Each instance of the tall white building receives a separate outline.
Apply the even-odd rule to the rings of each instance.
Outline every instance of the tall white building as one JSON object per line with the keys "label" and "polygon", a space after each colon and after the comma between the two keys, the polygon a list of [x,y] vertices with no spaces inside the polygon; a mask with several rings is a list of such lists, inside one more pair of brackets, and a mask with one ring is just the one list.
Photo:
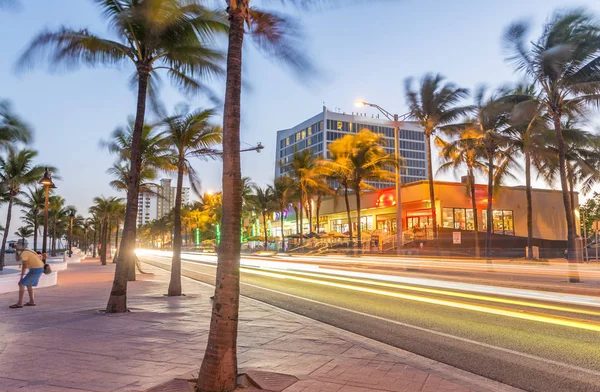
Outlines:
{"label": "tall white building", "polygon": [[[346,135],[356,133],[362,130],[367,129],[381,136],[383,146],[389,154],[394,154],[394,128],[387,119],[356,114],[348,114],[330,111],[324,106],[322,112],[310,118],[291,128],[277,131],[277,154],[275,174],[275,178],[285,174],[289,169],[289,164],[295,151],[310,149],[315,155],[325,158],[330,159],[327,147],[329,143]],[[399,130],[400,154],[404,159],[404,164],[401,171],[403,184],[427,179],[426,165],[425,140],[423,129],[416,122],[404,121]],[[395,184],[387,182],[378,182],[370,184],[380,189],[390,187]]]}
{"label": "tall white building", "polygon": [[[162,179],[159,186],[155,187],[149,192],[141,192],[138,197],[138,217],[137,222],[138,226],[151,222],[152,220],[159,219],[168,214],[175,207],[176,187],[171,187],[171,179]],[[189,203],[190,197],[190,189],[187,187],[182,187],[182,204],[186,204]]]}

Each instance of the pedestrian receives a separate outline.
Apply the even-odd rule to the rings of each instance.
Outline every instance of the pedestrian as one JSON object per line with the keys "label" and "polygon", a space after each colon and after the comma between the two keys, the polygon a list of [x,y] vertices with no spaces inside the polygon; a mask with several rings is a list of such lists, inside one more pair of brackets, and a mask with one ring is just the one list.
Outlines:
{"label": "pedestrian", "polygon": [[[16,258],[22,262],[21,273],[21,278],[18,284],[19,286],[19,297],[17,303],[8,307],[11,308],[23,308],[23,306],[36,306],[33,287],[37,286],[40,278],[44,272],[44,268],[45,264],[38,254],[32,250],[26,249],[21,241],[19,241],[15,244],[16,254]],[[23,304],[25,289],[26,287],[29,295],[29,303]],[[27,274],[25,276],[25,270],[28,270]]]}

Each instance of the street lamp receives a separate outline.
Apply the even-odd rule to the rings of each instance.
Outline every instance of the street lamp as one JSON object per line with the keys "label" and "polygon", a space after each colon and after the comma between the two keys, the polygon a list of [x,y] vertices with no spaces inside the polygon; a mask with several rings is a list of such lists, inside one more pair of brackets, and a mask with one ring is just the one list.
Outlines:
{"label": "street lamp", "polygon": [[395,186],[396,196],[396,232],[397,254],[402,255],[403,242],[402,233],[403,229],[402,218],[401,178],[400,159],[399,127],[402,123],[409,116],[409,112],[400,116],[397,114],[392,114],[378,105],[359,100],[355,104],[360,107],[367,106],[373,107],[379,110],[389,121],[393,123],[394,129],[394,158],[397,164],[396,167]]}
{"label": "street lamp", "polygon": [[50,188],[56,188],[52,181],[50,172],[48,168],[45,168],[44,174],[42,178],[38,183],[45,187],[45,193],[44,216],[44,224],[43,237],[42,254],[46,254],[47,248],[48,221],[48,213],[49,191]]}
{"label": "street lamp", "polygon": [[69,238],[69,242],[68,257],[71,258],[72,256],[72,246],[73,226],[74,218],[75,216],[74,211],[71,210],[69,217],[70,217],[70,223]]}

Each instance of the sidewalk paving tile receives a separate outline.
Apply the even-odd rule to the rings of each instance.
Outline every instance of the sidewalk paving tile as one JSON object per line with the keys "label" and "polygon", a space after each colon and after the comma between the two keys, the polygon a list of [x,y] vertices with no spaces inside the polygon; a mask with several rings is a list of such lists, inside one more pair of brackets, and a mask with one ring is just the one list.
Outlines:
{"label": "sidewalk paving tile", "polygon": [[[29,309],[12,310],[0,306],[0,392],[17,391],[35,392],[120,391],[140,392],[175,378],[196,378],[207,341],[212,305],[210,298],[214,291],[213,287],[184,278],[185,297],[171,298],[164,296],[169,278],[168,272],[151,266],[143,266],[150,274],[138,276],[138,280],[129,284],[129,302],[132,312],[124,315],[103,315],[99,312],[108,297],[115,265],[101,266],[95,261],[84,261],[60,273],[58,286],[37,290],[38,307]],[[300,380],[287,388],[286,392],[513,392],[517,390],[462,371],[459,378],[456,369],[430,360],[415,361],[414,355],[369,340],[247,298],[241,298],[238,342],[238,364],[241,372],[254,369],[293,375]],[[10,304],[14,300],[14,294],[0,294],[0,303]]]}

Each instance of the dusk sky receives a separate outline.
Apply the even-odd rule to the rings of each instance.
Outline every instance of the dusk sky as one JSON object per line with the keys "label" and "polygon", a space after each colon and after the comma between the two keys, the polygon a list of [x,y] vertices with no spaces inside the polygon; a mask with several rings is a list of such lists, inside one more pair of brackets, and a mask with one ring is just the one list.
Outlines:
{"label": "dusk sky", "polygon": [[[281,66],[264,58],[248,44],[245,54],[245,81],[248,85],[243,95],[242,141],[249,144],[262,142],[265,148],[260,154],[246,153],[243,160],[243,174],[261,185],[272,182],[274,171],[276,130],[293,126],[322,110],[323,103],[332,110],[355,111],[354,102],[358,98],[377,103],[392,112],[406,113],[404,98],[404,78],[411,76],[419,78],[426,72],[439,72],[457,84],[471,89],[483,82],[492,88],[520,79],[504,60],[501,44],[502,31],[511,22],[521,19],[531,20],[536,28],[532,39],[537,36],[545,19],[557,8],[566,6],[565,0],[510,0],[498,1],[462,0],[453,2],[438,0],[386,0],[360,3],[356,5],[310,13],[300,13],[293,9],[287,11],[298,14],[306,33],[306,51],[320,70],[319,78],[309,81],[299,80]],[[55,29],[62,25],[76,28],[84,27],[103,36],[110,33],[95,4],[87,0],[23,0],[19,10],[0,10],[0,98],[10,100],[15,111],[35,128],[34,148],[40,151],[39,162],[58,166],[62,180],[57,182],[58,193],[85,216],[94,196],[118,194],[108,186],[110,178],[105,172],[115,159],[98,146],[99,140],[106,139],[117,126],[124,124],[135,108],[135,94],[127,86],[133,68],[113,69],[102,68],[49,72],[45,66],[22,74],[15,71],[16,60],[33,37],[44,28]],[[195,166],[202,177],[202,190],[220,190],[220,162],[197,162]],[[182,96],[163,79],[162,100],[170,108],[184,101],[193,108],[210,105],[205,99]],[[568,6],[583,6],[600,15],[600,1],[569,2]],[[215,91],[223,93],[223,81],[213,81]],[[1,206],[0,219],[4,225],[6,206]],[[15,220],[11,225],[10,236],[21,223]],[[450,174],[442,177],[448,179],[458,178]],[[370,115],[375,111],[361,109]]]}

